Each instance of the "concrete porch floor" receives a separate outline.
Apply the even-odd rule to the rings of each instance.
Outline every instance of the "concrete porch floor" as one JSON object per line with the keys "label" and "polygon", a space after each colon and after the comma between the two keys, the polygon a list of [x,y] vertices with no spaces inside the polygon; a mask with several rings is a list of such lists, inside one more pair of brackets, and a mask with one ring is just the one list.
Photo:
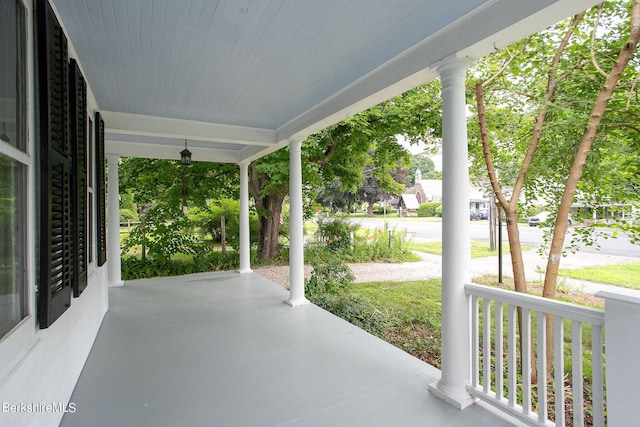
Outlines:
{"label": "concrete porch floor", "polygon": [[440,377],[437,369],[313,305],[292,308],[282,302],[288,297],[287,291],[254,273],[219,272],[177,277],[129,281],[123,287],[109,289],[110,307],[71,399],[78,412],[65,414],[61,426],[276,426],[346,425],[353,426],[496,426],[513,424],[480,404],[460,412],[429,393],[426,387]]}

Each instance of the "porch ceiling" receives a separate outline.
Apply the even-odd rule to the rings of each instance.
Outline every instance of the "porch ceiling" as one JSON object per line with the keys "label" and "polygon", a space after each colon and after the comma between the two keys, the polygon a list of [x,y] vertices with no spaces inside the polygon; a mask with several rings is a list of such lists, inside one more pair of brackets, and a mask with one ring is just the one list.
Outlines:
{"label": "porch ceiling", "polygon": [[[593,0],[460,0],[454,3],[440,0],[335,0],[331,1],[301,0],[185,0],[181,1],[137,0],[58,0],[54,3],[107,125],[107,151],[126,155],[176,158],[186,138],[195,159],[231,162],[253,159],[282,146],[291,138],[303,138],[309,134],[435,77],[437,64],[454,55],[477,58],[597,3]],[[149,144],[156,144],[158,149],[149,150]]]}

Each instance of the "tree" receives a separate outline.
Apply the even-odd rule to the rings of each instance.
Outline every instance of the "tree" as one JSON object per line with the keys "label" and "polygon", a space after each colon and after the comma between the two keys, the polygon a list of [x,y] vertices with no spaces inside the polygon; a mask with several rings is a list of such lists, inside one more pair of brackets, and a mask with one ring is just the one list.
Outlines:
{"label": "tree", "polygon": [[189,206],[205,207],[207,199],[228,198],[239,198],[239,167],[234,164],[222,164],[194,161],[191,167],[183,167],[179,161],[156,159],[134,158],[123,158],[119,171],[120,193],[132,193],[137,204],[162,203],[169,205],[182,205],[186,201]]}
{"label": "tree", "polygon": [[[607,3],[509,47],[483,62],[485,82],[476,84],[477,111],[483,155],[491,185],[506,216],[516,291],[526,292],[526,285],[517,225],[518,205],[523,189],[532,195],[538,192],[553,206],[558,205],[545,278],[543,296],[554,298],[558,267],[568,226],[569,211],[577,193],[588,191],[594,201],[600,199],[602,193],[615,194],[623,198],[628,197],[630,188],[637,188],[638,178],[632,173],[622,177],[625,182],[609,178],[626,161],[620,153],[628,152],[629,141],[637,140],[638,129],[635,125],[638,109],[636,94],[637,64],[625,74],[627,66],[634,56],[640,35],[640,2],[627,3]],[[519,161],[521,167],[514,176],[514,168],[498,169],[493,157],[499,160],[511,156]],[[547,321],[547,366],[551,369],[553,346],[553,322]],[[487,115],[485,97],[495,106],[492,116]],[[595,38],[597,32],[603,32],[602,24],[612,36]],[[621,138],[620,129],[635,134],[634,138]],[[621,90],[613,92],[621,80]],[[614,120],[604,120],[606,112]],[[603,191],[596,191],[596,180]],[[504,176],[498,176],[498,170],[504,170]],[[629,35],[626,41],[622,40],[626,31]],[[477,77],[483,76],[483,71],[477,71]],[[510,192],[510,197],[505,190],[505,182]],[[626,15],[629,21],[621,20]]]}
{"label": "tree", "polygon": [[[303,163],[303,178],[308,196],[313,193],[313,189],[340,179],[340,189],[354,193],[361,185],[364,177],[363,167],[374,167],[373,176],[379,181],[382,188],[397,192],[398,184],[389,173],[408,160],[406,151],[396,142],[395,135],[403,134],[410,141],[416,142],[440,134],[440,92],[437,84],[430,83],[384,102],[308,137],[303,143],[302,149]],[[287,149],[282,149],[250,164],[250,191],[254,198],[260,219],[259,236],[259,251],[263,260],[279,257],[278,243],[279,222],[284,196],[288,194],[289,166]]]}
{"label": "tree", "polygon": [[368,204],[367,216],[372,217],[374,214],[374,206],[377,202],[391,198],[393,196],[397,196],[401,194],[405,187],[406,175],[406,169],[401,167],[388,171],[389,175],[394,182],[389,181],[383,185],[380,180],[375,176],[376,168],[372,167],[366,167],[363,172],[364,177],[362,184],[356,193],[360,199]]}
{"label": "tree", "polygon": [[148,247],[150,257],[162,262],[167,262],[174,253],[192,253],[195,243],[193,238],[185,233],[191,224],[185,213],[185,206],[205,208],[207,199],[226,197],[238,198],[239,188],[238,166],[234,164],[218,164],[206,162],[194,162],[191,167],[186,168],[177,161],[155,159],[123,158],[119,172],[119,186],[122,194],[131,194],[139,208],[141,224],[135,227],[123,245],[125,251],[134,246],[141,244],[143,260]]}
{"label": "tree", "polygon": [[419,155],[414,155],[411,159],[410,165],[407,172],[405,182],[406,186],[413,186],[417,169],[420,170],[422,179],[441,179],[441,174],[436,171],[434,163],[432,159],[422,154],[417,154]]}

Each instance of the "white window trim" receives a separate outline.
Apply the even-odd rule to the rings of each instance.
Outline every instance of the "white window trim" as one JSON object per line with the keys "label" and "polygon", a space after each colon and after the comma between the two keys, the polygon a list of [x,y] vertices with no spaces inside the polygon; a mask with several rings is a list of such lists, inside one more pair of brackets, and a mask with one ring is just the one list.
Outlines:
{"label": "white window trim", "polygon": [[26,169],[26,193],[27,197],[26,210],[27,224],[25,249],[26,253],[25,278],[25,289],[27,301],[27,310],[25,318],[20,321],[4,337],[0,337],[0,387],[6,382],[14,370],[31,350],[37,342],[37,323],[34,315],[36,308],[36,285],[35,281],[36,263],[36,250],[35,246],[36,236],[36,169],[33,158],[35,143],[34,139],[35,131],[35,95],[33,85],[35,69],[34,64],[34,51],[33,47],[34,35],[33,20],[31,2],[26,0],[17,0],[24,6],[26,35],[26,79],[25,84],[27,104],[26,114],[27,128],[26,153],[6,143],[0,143],[0,152],[24,165]]}

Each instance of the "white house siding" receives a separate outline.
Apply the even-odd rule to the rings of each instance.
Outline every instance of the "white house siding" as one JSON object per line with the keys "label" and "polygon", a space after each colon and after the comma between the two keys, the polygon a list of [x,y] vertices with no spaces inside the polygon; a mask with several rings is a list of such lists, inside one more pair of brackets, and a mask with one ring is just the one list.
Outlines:
{"label": "white house siding", "polygon": [[[57,405],[67,405],[90,351],[108,307],[107,278],[107,263],[99,268],[93,263],[89,265],[88,285],[80,297],[72,299],[70,307],[47,329],[39,329],[36,320],[37,316],[36,307],[37,248],[36,243],[37,229],[36,188],[35,184],[37,164],[34,153],[38,146],[35,139],[36,132],[35,93],[33,86],[35,72],[34,63],[34,1],[24,0],[27,10],[27,58],[29,153],[29,163],[27,205],[28,240],[26,246],[29,310],[29,315],[10,332],[0,339],[0,401],[2,408],[0,415],[0,426],[58,426],[64,414]],[[94,116],[97,106],[87,81],[88,91],[87,101],[89,118]],[[74,49],[69,40],[69,56],[77,59]],[[95,218],[91,223],[96,226]]]}
{"label": "white house siding", "polygon": [[[48,412],[44,406],[48,404],[67,404],[85,363],[106,312],[106,268],[100,268],[90,278],[90,283],[80,297],[73,300],[70,308],[47,329],[37,331],[34,345],[14,369],[3,381],[0,391],[0,400],[3,405],[3,411],[0,415],[0,424],[4,426],[58,426],[65,412],[56,411]],[[23,412],[6,412],[6,404],[15,405],[40,405],[42,412],[29,412],[28,408]],[[30,327],[36,327],[34,322],[30,322]]]}

